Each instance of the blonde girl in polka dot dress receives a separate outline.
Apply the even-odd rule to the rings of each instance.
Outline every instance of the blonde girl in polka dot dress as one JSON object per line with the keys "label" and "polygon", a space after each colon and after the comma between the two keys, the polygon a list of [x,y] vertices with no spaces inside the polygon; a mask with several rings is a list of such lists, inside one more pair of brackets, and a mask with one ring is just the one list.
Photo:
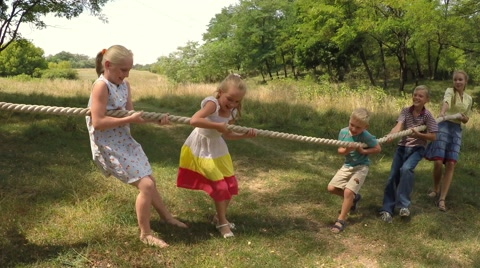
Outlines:
{"label": "blonde girl in polka dot dress", "polygon": [[[121,45],[115,45],[98,53],[96,59],[96,68],[99,78],[94,82],[88,105],[91,111],[91,116],[87,116],[86,120],[89,133],[93,160],[107,178],[110,174],[124,183],[130,184],[139,190],[135,205],[140,234],[140,240],[146,244],[161,247],[169,246],[166,242],[152,234],[150,226],[150,210],[152,205],[166,223],[183,228],[188,228],[185,224],[174,218],[165,206],[157,189],[155,180],[148,159],[139,143],[134,140],[130,132],[130,123],[145,123],[141,111],[122,118],[111,117],[106,115],[107,110],[133,110],[130,88],[129,84],[126,80],[133,65],[133,53]],[[164,117],[158,124],[168,124],[168,117]]]}

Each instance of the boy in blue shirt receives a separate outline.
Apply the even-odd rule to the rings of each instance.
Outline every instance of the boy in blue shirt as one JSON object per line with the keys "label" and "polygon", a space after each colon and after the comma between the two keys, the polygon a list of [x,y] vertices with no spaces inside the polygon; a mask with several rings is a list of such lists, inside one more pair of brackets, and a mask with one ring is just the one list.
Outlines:
{"label": "boy in blue shirt", "polygon": [[[344,164],[337,172],[328,185],[327,190],[331,193],[339,196],[343,198],[342,207],[339,215],[331,229],[332,233],[340,233],[347,227],[345,222],[348,212],[356,210],[357,203],[361,198],[359,191],[363,184],[368,173],[370,161],[367,155],[381,152],[381,148],[375,137],[366,130],[369,123],[370,114],[365,108],[357,108],[351,114],[349,122],[349,126],[340,130],[338,139],[341,141],[352,142],[346,147],[338,147],[338,153],[345,156]],[[358,143],[367,144],[366,149],[354,143]]]}

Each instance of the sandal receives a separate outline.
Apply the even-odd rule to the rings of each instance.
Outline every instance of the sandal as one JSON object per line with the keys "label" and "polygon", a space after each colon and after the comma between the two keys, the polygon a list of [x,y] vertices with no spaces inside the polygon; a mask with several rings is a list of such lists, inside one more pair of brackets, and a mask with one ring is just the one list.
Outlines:
{"label": "sandal", "polygon": [[445,199],[439,199],[436,203],[436,205],[441,212],[446,212]]}
{"label": "sandal", "polygon": [[166,242],[159,238],[155,236],[150,233],[146,233],[148,234],[143,234],[140,236],[140,240],[145,244],[151,246],[153,246],[161,248],[165,248],[169,246]]}
{"label": "sandal", "polygon": [[439,193],[435,191],[431,191],[431,192],[427,194],[428,196],[432,198],[436,198],[439,194]]}
{"label": "sandal", "polygon": [[[337,219],[335,222],[335,223],[331,228],[330,231],[337,234],[341,232],[345,229],[346,225],[345,221]],[[337,225],[336,223],[340,223],[340,225]]]}
{"label": "sandal", "polygon": [[[219,222],[217,215],[214,215],[212,219],[211,223],[216,226],[217,224],[218,226],[218,220]],[[235,224],[233,223],[228,222],[230,223],[228,223],[230,226],[229,225],[230,229],[235,229]]]}
{"label": "sandal", "polygon": [[224,238],[227,238],[234,237],[234,236],[233,232],[230,231],[226,233],[222,233],[221,229],[225,227],[230,227],[230,223],[225,223],[227,224],[216,225],[216,228]]}

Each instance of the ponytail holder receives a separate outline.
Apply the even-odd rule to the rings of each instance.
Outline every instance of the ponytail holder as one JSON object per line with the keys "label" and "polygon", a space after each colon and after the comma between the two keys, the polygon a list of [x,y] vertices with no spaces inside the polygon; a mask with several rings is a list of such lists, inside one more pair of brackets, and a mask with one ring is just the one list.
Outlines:
{"label": "ponytail holder", "polygon": [[241,78],[241,76],[237,73],[233,73],[233,75],[239,78]]}
{"label": "ponytail holder", "polygon": [[105,48],[101,50],[101,54],[104,55],[106,53],[107,49],[105,49]]}

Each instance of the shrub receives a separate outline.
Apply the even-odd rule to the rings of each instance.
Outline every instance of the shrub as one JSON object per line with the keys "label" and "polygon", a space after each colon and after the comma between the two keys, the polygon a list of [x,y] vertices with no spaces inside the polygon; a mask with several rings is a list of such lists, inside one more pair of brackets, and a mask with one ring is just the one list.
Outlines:
{"label": "shrub", "polygon": [[72,69],[47,69],[42,72],[42,78],[52,79],[62,79],[75,80],[79,78],[78,73],[76,70]]}

